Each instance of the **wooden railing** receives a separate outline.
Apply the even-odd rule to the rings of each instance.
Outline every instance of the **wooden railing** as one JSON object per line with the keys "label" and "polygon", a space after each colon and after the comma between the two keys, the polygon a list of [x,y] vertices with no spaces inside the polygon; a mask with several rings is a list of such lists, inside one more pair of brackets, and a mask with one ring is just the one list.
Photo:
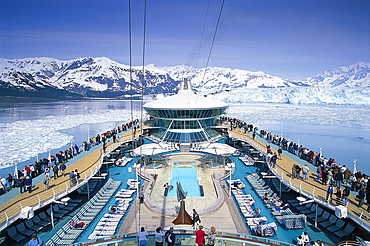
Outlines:
{"label": "wooden railing", "polygon": [[[71,187],[69,178],[66,179],[54,185],[49,190],[41,189],[43,184],[39,184],[34,187],[31,194],[23,198],[19,196],[5,203],[7,207],[0,209],[0,231],[4,230],[8,226],[20,218],[21,210],[26,207],[32,207],[34,211],[39,209],[55,201],[60,199],[81,187],[88,182],[90,178],[94,176],[100,169],[103,162],[103,158],[123,143],[131,140],[133,136],[129,135],[119,137],[116,143],[111,142],[107,144],[106,153],[104,153],[101,147],[88,155],[88,156],[92,155],[97,151],[99,152],[90,165],[80,172],[80,179],[77,185]],[[78,166],[74,167],[74,163],[70,165],[74,168],[68,168],[71,170],[78,168]],[[83,160],[85,157],[80,160]]]}

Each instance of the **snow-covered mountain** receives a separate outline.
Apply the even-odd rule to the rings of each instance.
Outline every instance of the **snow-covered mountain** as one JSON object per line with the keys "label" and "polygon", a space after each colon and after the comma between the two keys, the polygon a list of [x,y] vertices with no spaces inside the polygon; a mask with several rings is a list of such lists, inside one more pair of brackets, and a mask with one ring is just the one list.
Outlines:
{"label": "snow-covered mountain", "polygon": [[269,75],[263,72],[253,72],[244,70],[236,69],[213,67],[198,69],[189,66],[179,65],[181,66],[169,67],[162,67],[162,69],[168,72],[173,79],[178,80],[184,77],[190,77],[195,89],[199,89],[200,85],[202,91],[221,91],[239,88],[279,88],[288,87],[307,86],[307,84],[297,81],[286,80],[278,77]]}
{"label": "snow-covered mountain", "polygon": [[[118,63],[102,56],[101,58],[81,58],[65,61],[49,58],[30,58],[10,60],[0,58],[0,95],[7,96],[47,97],[58,98],[90,96],[89,97],[124,97],[130,95],[140,95],[143,88],[144,95],[166,93],[174,93],[180,80],[184,77],[190,77],[195,88],[205,94],[212,94],[229,102],[241,102],[254,101],[296,103],[356,103],[367,104],[367,92],[370,87],[370,64],[361,62],[347,67],[342,67],[324,72],[314,77],[300,81],[295,81],[284,79],[261,72],[254,72],[237,69],[214,67],[200,69],[182,65],[171,67],[157,67],[153,65],[147,65],[144,70],[144,76],[142,67],[132,67],[131,75],[129,66]],[[129,83],[131,76],[133,83]],[[363,93],[358,95],[357,91]]]}
{"label": "snow-covered mountain", "polygon": [[370,87],[370,63],[359,62],[359,63],[354,64],[347,67],[341,67],[331,70],[326,71],[312,78],[306,80],[303,82],[312,86],[328,86],[351,87]]}
{"label": "snow-covered mountain", "polygon": [[[140,94],[143,87],[144,94],[159,93],[168,93],[173,92],[176,88],[177,84],[165,71],[148,66],[145,70],[144,76],[141,67],[133,67],[131,74],[129,66],[123,65],[104,57],[101,58],[80,58],[68,61],[61,61],[56,59],[46,58],[34,58],[11,60],[0,59],[0,91],[2,95],[13,95],[11,92],[19,90],[23,93],[30,94],[41,97],[47,96],[42,93],[43,89],[48,88],[49,90],[62,91],[76,95],[94,97],[117,97],[129,94]],[[131,76],[133,83],[130,83],[130,76]]]}

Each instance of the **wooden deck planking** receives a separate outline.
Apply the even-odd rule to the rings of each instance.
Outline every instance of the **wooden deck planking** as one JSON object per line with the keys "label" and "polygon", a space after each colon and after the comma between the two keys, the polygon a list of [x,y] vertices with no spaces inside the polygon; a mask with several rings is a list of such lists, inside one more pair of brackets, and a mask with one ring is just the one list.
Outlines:
{"label": "wooden deck planking", "polygon": [[[69,173],[77,168],[80,173],[80,182],[89,177],[96,169],[100,167],[102,155],[102,146],[97,149],[90,152],[85,156],[76,161],[67,167],[65,177],[58,177],[58,179],[51,178],[49,184],[50,188],[46,191],[46,186],[42,182],[34,185],[31,193],[26,192],[17,196],[10,200],[5,202],[0,205],[0,224],[6,223],[7,217],[10,219],[16,217],[20,212],[22,207],[28,206],[33,207],[37,206],[40,202],[42,203],[53,199],[54,194],[60,194],[66,191],[67,187],[70,188]],[[107,152],[111,151],[117,146],[126,141],[131,139],[133,136],[132,130],[129,130],[116,139],[116,143],[110,142],[108,143],[106,148]],[[18,187],[13,189],[19,189]]]}
{"label": "wooden deck planking", "polygon": [[[329,185],[323,185],[313,179],[317,177],[316,172],[310,170],[308,176],[308,180],[291,179],[291,171],[293,164],[297,164],[301,165],[306,161],[302,160],[302,163],[298,163],[283,153],[280,159],[277,160],[277,164],[274,170],[279,174],[283,176],[284,180],[291,181],[291,184],[297,187],[302,187],[302,191],[315,195],[315,197],[325,202],[326,196],[326,190]],[[355,195],[351,194],[349,197],[349,203],[347,208],[349,213],[355,217],[359,218],[359,216],[355,214],[361,214],[363,211],[365,216],[368,214],[364,205],[360,208],[356,199]],[[257,139],[253,139],[251,135],[247,133],[245,133],[239,129],[235,129],[231,132],[238,136],[244,136],[246,141],[247,141],[258,146],[264,146],[263,150],[266,154],[266,144],[261,141]],[[271,144],[270,146],[273,153],[277,153],[277,145]],[[370,222],[366,220],[362,220],[365,225],[370,226]],[[331,203],[331,205],[336,206],[336,204]],[[333,193],[333,199],[335,196]]]}

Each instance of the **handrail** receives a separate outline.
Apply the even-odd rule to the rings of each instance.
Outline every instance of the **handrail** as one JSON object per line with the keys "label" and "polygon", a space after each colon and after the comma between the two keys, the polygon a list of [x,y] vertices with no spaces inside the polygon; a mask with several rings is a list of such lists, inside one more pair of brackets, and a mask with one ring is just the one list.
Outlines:
{"label": "handrail", "polygon": [[[326,189],[315,184],[310,183],[305,180],[292,179],[291,176],[288,180],[289,175],[292,171],[289,171],[277,164],[274,168],[269,165],[267,166],[270,170],[282,183],[298,193],[310,199],[312,199],[316,202],[332,210],[335,210],[335,206],[329,203],[325,199]],[[362,215],[358,216],[353,212],[348,212],[348,217],[358,224],[364,229],[370,232],[370,224],[363,220]],[[231,137],[233,135],[237,136],[237,138],[247,142],[253,146],[257,146],[257,145],[261,146],[264,144],[259,143],[253,139],[247,133],[246,135],[232,131],[230,133]],[[314,193],[318,191],[323,195],[319,196]],[[303,183],[306,190],[306,191],[301,188]],[[262,150],[262,154],[266,155],[266,152]],[[301,182],[298,185],[297,182]],[[260,151],[262,149],[257,149]]]}
{"label": "handrail", "polygon": [[[254,245],[287,246],[293,246],[294,244],[289,243],[280,241],[273,239],[243,234],[224,232],[217,232],[216,239],[218,241],[231,241],[235,242],[246,243]],[[99,240],[92,240],[78,243],[74,243],[73,246],[78,246],[97,245],[112,245],[116,243],[127,241],[137,241],[137,233],[130,233],[128,234],[120,235],[116,235],[111,237]],[[174,232],[176,236],[176,241],[183,241],[187,240],[192,243],[195,237],[195,230],[175,230]],[[154,241],[154,231],[148,231],[148,241]],[[336,245],[326,242],[321,242],[325,245],[330,246],[334,246]],[[219,243],[217,244],[224,245]]]}
{"label": "handrail", "polygon": [[67,179],[59,183],[54,185],[53,189],[39,191],[35,190],[30,197],[25,197],[12,203],[7,207],[1,210],[0,211],[0,231],[4,230],[8,226],[18,219],[19,219],[22,208],[28,206],[32,207],[36,210],[41,208],[51,203],[55,200],[61,199],[63,197],[76,190],[88,182],[90,178],[94,176],[100,169],[103,163],[103,158],[108,155],[111,151],[116,149],[120,145],[126,142],[131,140],[131,136],[117,138],[117,144],[113,142],[107,143],[106,153],[103,152],[102,147],[96,151],[100,151],[99,155],[95,161],[89,166],[80,172],[81,178],[85,176],[85,179],[78,182],[78,184],[72,187],[68,188],[69,181],[71,180]]}

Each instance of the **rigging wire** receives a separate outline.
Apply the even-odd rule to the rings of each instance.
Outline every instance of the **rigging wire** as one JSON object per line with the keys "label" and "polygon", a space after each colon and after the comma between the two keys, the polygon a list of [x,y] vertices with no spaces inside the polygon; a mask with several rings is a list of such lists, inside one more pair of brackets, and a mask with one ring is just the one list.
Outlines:
{"label": "rigging wire", "polygon": [[[146,85],[145,72],[145,62],[146,42],[146,32],[147,12],[147,2],[148,1],[144,0],[144,11],[143,16],[144,14],[143,27],[143,37],[142,56],[142,74],[141,93],[141,107],[140,111],[141,115],[140,124],[140,129],[141,137],[143,137],[143,108],[144,98],[143,100],[144,94],[144,86]],[[138,209],[139,214],[138,219],[139,223],[137,228],[139,232],[141,217],[141,206],[139,206],[139,211]],[[140,146],[140,157],[142,157],[142,143]],[[146,164],[145,163],[144,159],[142,159],[144,164]]]}
{"label": "rigging wire", "polygon": [[[133,124],[133,91],[132,72],[132,31],[131,12],[131,0],[128,0],[128,21],[129,41],[129,71],[130,91],[130,113],[131,121]],[[132,132],[131,137],[132,151],[134,148],[134,141],[135,133],[133,128],[131,131]],[[135,215],[135,220],[136,228],[138,228],[138,221]],[[136,205],[136,201],[135,204],[135,211],[137,211]],[[135,172],[137,173],[137,168],[135,168]],[[132,127],[136,127],[133,125],[132,123]]]}
{"label": "rigging wire", "polygon": [[205,17],[203,27],[202,34],[199,46],[198,55],[197,54],[196,66],[194,67],[198,67],[198,63],[201,49],[202,44],[205,30],[208,14],[210,2],[210,0],[208,0],[207,8]]}
{"label": "rigging wire", "polygon": [[207,60],[205,69],[204,70],[203,77],[201,81],[203,83],[199,88],[196,101],[195,103],[197,103],[200,93],[201,89],[204,84],[204,82],[203,82],[205,78],[206,73],[208,68],[209,63],[213,48],[216,37],[216,36],[218,29],[221,17],[221,16],[223,9],[225,0],[223,0],[221,6],[216,26],[213,37],[210,49]]}

